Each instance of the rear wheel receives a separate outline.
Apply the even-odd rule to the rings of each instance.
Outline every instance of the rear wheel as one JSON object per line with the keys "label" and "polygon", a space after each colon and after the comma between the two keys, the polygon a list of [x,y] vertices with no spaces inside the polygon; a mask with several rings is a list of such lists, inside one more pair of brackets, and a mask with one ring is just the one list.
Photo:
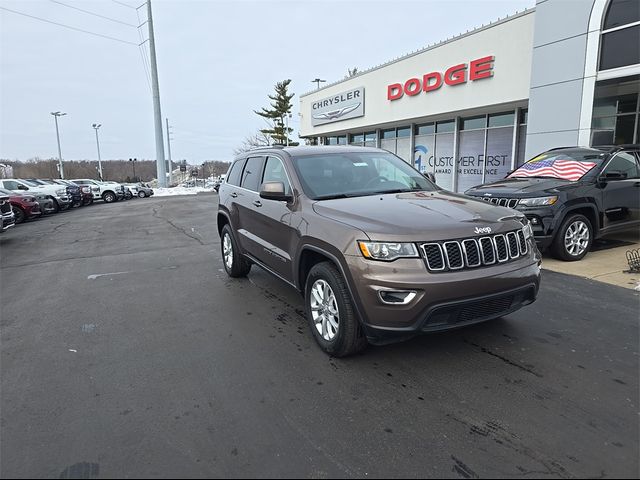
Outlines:
{"label": "rear wheel", "polygon": [[139,191],[138,194],[139,198],[144,198],[146,197],[146,193],[143,191]]}
{"label": "rear wheel", "polygon": [[306,315],[315,339],[321,348],[327,353],[336,357],[342,357],[352,355],[361,351],[367,346],[367,341],[360,326],[345,280],[333,263],[323,262],[314,266],[308,274],[305,289],[305,305]]}
{"label": "rear wheel", "polygon": [[228,224],[223,227],[221,238],[221,249],[224,267],[228,275],[235,278],[247,276],[251,269],[251,263],[246,260],[242,255],[232,234],[231,229]]}
{"label": "rear wheel", "polygon": [[558,258],[565,261],[576,261],[580,260],[586,256],[590,249],[593,242],[593,229],[590,221],[584,215],[578,214],[569,216],[564,220],[553,241],[552,248],[552,253]]}
{"label": "rear wheel", "polygon": [[106,204],[107,203],[111,203],[115,201],[116,201],[116,197],[114,193],[112,192],[105,192],[102,197]]}
{"label": "rear wheel", "polygon": [[16,206],[12,206],[14,212],[15,218],[15,224],[19,224],[24,222],[26,219],[26,214],[24,210],[20,207]]}
{"label": "rear wheel", "polygon": [[60,211],[60,207],[58,203],[55,199],[52,199],[52,205],[53,209],[51,213],[57,213]]}

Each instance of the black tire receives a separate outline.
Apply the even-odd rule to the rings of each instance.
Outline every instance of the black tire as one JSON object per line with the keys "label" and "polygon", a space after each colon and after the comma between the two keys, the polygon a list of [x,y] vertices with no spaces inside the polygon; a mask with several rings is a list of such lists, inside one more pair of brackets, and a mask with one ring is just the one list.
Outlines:
{"label": "black tire", "polygon": [[140,198],[144,198],[146,197],[146,193],[143,191],[139,191],[138,193],[138,197]]}
{"label": "black tire", "polygon": [[102,195],[102,197],[105,203],[112,203],[116,201],[117,199],[116,195],[112,192],[108,191]]}
{"label": "black tire", "polygon": [[15,225],[20,224],[24,222],[27,218],[25,211],[20,207],[13,205],[12,207],[15,217]]}
{"label": "black tire", "polygon": [[[235,278],[246,277],[251,269],[251,264],[241,253],[233,235],[230,227],[228,224],[223,227],[221,234],[221,253],[225,270],[229,276]],[[227,263],[227,257],[225,257],[225,243],[227,238],[231,247],[230,256],[230,264]]]}
{"label": "black tire", "polygon": [[[580,214],[569,214],[562,223],[553,240],[551,247],[551,251],[554,257],[564,261],[578,261],[585,257],[589,251],[593,243],[593,228],[588,218]],[[567,235],[571,236],[570,229],[573,231],[583,232],[580,236],[580,244],[571,245],[570,240],[565,241]],[[571,246],[567,246],[568,241]],[[584,237],[588,235],[588,239]]]}
{"label": "black tire", "polygon": [[83,206],[88,206],[92,204],[93,202],[93,198],[86,200],[83,199],[83,203],[82,201]]}
{"label": "black tire", "polygon": [[[353,303],[344,278],[334,264],[330,262],[324,262],[314,265],[307,276],[305,288],[305,311],[313,336],[323,351],[335,357],[343,357],[355,354],[365,349],[368,344],[357,317]],[[312,289],[318,281],[324,281],[330,288],[333,294],[338,313],[338,327],[333,338],[329,340],[323,337],[323,333],[318,330],[318,325],[314,319],[312,304],[314,300]],[[328,331],[329,327],[321,327],[324,331]],[[324,304],[329,308],[329,303]]]}
{"label": "black tire", "polygon": [[60,209],[60,207],[56,199],[54,198],[52,199],[53,203],[53,211],[50,213],[59,213]]}

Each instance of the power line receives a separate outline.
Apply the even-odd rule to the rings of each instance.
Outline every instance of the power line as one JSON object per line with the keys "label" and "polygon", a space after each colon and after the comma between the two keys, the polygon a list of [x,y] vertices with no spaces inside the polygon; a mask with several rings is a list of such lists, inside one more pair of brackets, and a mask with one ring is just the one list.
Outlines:
{"label": "power line", "polygon": [[31,15],[4,7],[0,6],[0,9],[16,14],[20,15],[34,19],[44,22],[62,27],[76,31],[96,36],[123,43],[137,46],[139,44],[132,42],[128,41],[105,35],[81,29],[67,25],[55,22],[35,16]]}
{"label": "power line", "polygon": [[114,3],[119,4],[126,7],[134,9],[136,8],[132,6],[124,3],[117,0],[112,0]]}
{"label": "power line", "polygon": [[101,18],[117,23],[136,28],[136,25],[125,22],[105,16],[70,5],[57,0],[49,0],[52,2],[81,12]]}
{"label": "power line", "polygon": [[141,21],[140,16],[138,10],[135,11],[137,16],[139,27],[138,25],[137,29],[141,42],[139,48],[143,65],[144,71],[145,69],[145,74],[150,91],[152,91],[151,81],[150,66],[149,60],[144,45],[145,41],[142,33],[139,28],[144,25]]}

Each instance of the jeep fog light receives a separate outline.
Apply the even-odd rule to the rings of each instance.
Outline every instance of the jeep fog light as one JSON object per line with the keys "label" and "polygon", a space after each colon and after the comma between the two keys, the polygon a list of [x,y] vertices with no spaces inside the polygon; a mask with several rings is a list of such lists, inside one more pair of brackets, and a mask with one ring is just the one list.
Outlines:
{"label": "jeep fog light", "polygon": [[403,305],[407,305],[415,298],[417,293],[414,291],[395,291],[384,290],[377,292],[382,302],[386,304]]}

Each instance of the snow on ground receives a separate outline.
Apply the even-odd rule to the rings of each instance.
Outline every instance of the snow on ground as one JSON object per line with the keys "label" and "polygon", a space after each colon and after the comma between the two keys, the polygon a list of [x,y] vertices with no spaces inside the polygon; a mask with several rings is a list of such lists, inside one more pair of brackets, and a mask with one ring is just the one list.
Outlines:
{"label": "snow on ground", "polygon": [[163,188],[158,187],[153,189],[154,191],[154,196],[167,196],[190,195],[194,195],[198,193],[207,192],[214,192],[213,188],[195,187],[179,187]]}

